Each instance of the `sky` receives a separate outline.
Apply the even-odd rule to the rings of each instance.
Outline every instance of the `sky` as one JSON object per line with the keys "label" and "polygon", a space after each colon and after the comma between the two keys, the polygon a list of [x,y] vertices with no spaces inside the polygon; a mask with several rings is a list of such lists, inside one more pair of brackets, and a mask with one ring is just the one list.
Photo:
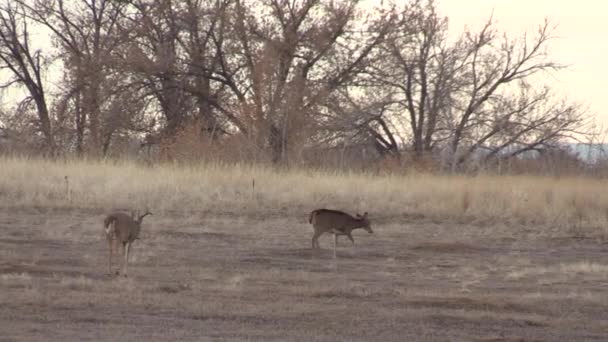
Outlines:
{"label": "sky", "polygon": [[559,71],[546,79],[546,83],[555,89],[560,95],[583,104],[596,119],[597,123],[608,130],[608,1],[600,0],[438,0],[438,6],[441,13],[449,18],[449,30],[453,33],[461,33],[465,26],[478,29],[492,14],[498,28],[512,37],[519,36],[526,32],[533,34],[546,17],[551,24],[557,26],[553,34],[557,37],[548,45],[550,58],[557,63],[568,65],[567,69]]}

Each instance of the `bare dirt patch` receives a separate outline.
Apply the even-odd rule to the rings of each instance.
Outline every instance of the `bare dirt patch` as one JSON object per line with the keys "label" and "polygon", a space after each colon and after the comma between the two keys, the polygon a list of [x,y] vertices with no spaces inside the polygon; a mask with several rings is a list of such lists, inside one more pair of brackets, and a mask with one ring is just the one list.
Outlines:
{"label": "bare dirt patch", "polygon": [[544,238],[530,234],[534,227],[516,228],[493,237],[483,225],[445,225],[415,221],[387,221],[373,227],[377,234],[355,233],[356,247],[340,240],[337,260],[332,260],[331,238],[321,238],[321,252],[309,249],[312,230],[300,217],[267,217],[214,216],[207,213],[159,213],[145,221],[140,240],[135,242],[129,278],[107,275],[107,251],[102,235],[102,212],[86,210],[62,210],[2,209],[0,218],[0,340],[313,340],[317,341],[358,340],[408,341],[603,340],[608,339],[608,262],[605,257],[607,245],[599,239]]}

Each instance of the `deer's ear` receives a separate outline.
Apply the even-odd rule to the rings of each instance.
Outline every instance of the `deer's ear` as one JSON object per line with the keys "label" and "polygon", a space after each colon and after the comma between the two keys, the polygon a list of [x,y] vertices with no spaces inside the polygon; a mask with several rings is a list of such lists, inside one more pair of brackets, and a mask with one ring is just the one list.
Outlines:
{"label": "deer's ear", "polygon": [[364,217],[366,218],[368,216],[368,212],[365,212],[363,216]]}
{"label": "deer's ear", "polygon": [[358,213],[356,213],[356,217],[359,218],[363,217]]}

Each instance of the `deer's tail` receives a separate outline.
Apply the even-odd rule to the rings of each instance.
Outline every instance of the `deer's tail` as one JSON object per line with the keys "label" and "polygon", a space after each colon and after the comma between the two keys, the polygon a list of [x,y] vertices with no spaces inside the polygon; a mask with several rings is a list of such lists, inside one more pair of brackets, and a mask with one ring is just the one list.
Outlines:
{"label": "deer's tail", "polygon": [[108,235],[114,230],[114,226],[117,219],[114,215],[108,215],[104,220],[104,228],[107,235]]}

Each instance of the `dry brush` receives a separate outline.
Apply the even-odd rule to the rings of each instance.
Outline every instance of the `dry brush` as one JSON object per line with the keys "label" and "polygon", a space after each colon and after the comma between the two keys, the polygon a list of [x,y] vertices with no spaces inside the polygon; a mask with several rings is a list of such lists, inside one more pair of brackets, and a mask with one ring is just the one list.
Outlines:
{"label": "dry brush", "polygon": [[255,216],[299,215],[304,225],[312,208],[325,207],[353,211],[368,211],[375,222],[419,220],[482,224],[530,225],[560,234],[564,232],[577,235],[604,235],[608,218],[608,195],[602,180],[582,177],[497,176],[491,175],[466,176],[411,173],[406,175],[377,175],[366,173],[342,173],[307,169],[279,170],[264,166],[207,164],[191,165],[166,164],[148,168],[132,161],[51,161],[40,159],[14,158],[1,158],[0,165],[0,206],[7,208],[21,207],[90,209],[98,211],[130,207],[148,207],[157,212],[206,212],[221,215]]}

